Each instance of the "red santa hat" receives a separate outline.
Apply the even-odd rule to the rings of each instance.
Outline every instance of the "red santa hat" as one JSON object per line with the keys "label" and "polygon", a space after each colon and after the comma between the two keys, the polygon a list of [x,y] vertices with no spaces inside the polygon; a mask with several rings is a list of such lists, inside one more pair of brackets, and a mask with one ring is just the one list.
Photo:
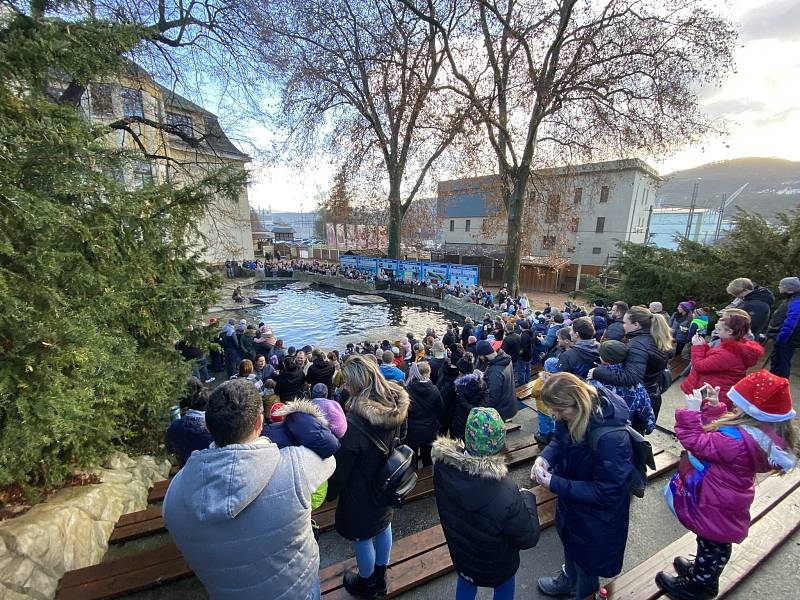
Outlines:
{"label": "red santa hat", "polygon": [[786,421],[795,417],[796,413],[792,407],[792,401],[789,390],[789,380],[775,375],[763,369],[745,377],[738,382],[728,391],[727,396],[733,403],[750,416],[759,421],[772,423]]}

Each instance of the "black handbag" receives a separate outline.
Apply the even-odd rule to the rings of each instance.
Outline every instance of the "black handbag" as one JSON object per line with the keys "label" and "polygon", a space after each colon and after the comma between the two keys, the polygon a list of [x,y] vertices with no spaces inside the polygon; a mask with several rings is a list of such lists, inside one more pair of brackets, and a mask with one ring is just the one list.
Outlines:
{"label": "black handbag", "polygon": [[374,484],[378,499],[385,505],[397,508],[401,507],[404,499],[415,486],[417,481],[413,451],[409,446],[400,443],[398,426],[390,448],[380,439],[372,433],[367,425],[361,422],[359,417],[351,418],[350,422],[370,440],[372,444],[380,450],[386,458]]}

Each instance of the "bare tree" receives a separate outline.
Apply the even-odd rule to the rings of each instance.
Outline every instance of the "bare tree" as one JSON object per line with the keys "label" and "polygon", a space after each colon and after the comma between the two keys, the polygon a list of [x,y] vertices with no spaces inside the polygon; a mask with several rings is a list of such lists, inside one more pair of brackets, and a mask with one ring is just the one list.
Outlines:
{"label": "bare tree", "polygon": [[661,154],[701,138],[714,128],[700,110],[696,93],[700,85],[723,76],[731,69],[736,33],[731,23],[709,9],[703,0],[609,0],[605,1],[551,0],[464,0],[457,26],[439,16],[455,0],[419,0],[401,0],[440,34],[449,72],[450,90],[470,102],[494,157],[502,183],[507,235],[504,280],[517,290],[520,258],[526,233],[525,208],[533,165],[552,164],[556,158],[569,162],[634,153]]}
{"label": "bare tree", "polygon": [[345,0],[279,1],[252,0],[253,17],[262,29],[262,57],[272,68],[272,76],[281,83],[281,112],[279,121],[289,131],[289,139],[295,152],[307,154],[322,145],[351,165],[351,169],[374,175],[374,191],[383,193],[388,202],[389,224],[389,256],[399,257],[402,218],[423,186],[434,164],[459,132],[464,121],[466,103],[451,95],[447,98],[437,86],[445,56],[439,44],[436,27],[420,20],[403,4],[394,0],[365,0],[356,4]]}

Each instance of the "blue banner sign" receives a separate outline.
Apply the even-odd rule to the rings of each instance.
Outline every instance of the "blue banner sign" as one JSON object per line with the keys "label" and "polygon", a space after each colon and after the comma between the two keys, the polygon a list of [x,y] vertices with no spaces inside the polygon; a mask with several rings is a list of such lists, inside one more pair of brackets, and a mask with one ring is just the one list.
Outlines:
{"label": "blue banner sign", "polygon": [[342,267],[348,269],[352,268],[357,270],[357,261],[358,257],[353,255],[341,255],[339,260]]}
{"label": "blue banner sign", "polygon": [[368,273],[377,274],[378,270],[378,259],[373,257],[360,257],[359,255],[357,262],[359,270],[363,272]]}
{"label": "blue banner sign", "polygon": [[399,265],[400,261],[396,259],[386,259],[382,258],[378,260],[378,267],[388,273],[389,272],[396,273],[399,269]]}
{"label": "blue banner sign", "polygon": [[422,279],[437,285],[441,282],[447,282],[449,279],[449,265],[446,263],[427,263],[421,263]]}
{"label": "blue banner sign", "polygon": [[458,265],[450,264],[450,276],[449,280],[451,284],[455,286],[459,282],[462,287],[471,285],[476,286],[478,285],[479,273],[479,267],[472,265]]}

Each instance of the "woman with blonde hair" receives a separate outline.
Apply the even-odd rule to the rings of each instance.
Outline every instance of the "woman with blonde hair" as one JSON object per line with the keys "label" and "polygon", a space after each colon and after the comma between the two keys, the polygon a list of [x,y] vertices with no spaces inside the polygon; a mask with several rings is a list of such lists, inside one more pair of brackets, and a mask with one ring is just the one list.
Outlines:
{"label": "woman with blonde hair", "polygon": [[[559,373],[551,376],[543,386],[540,398],[557,421],[554,438],[535,460],[531,477],[558,496],[556,512],[556,527],[564,548],[564,565],[556,576],[539,578],[538,587],[546,595],[568,595],[581,599],[594,595],[599,587],[599,577],[613,577],[621,571],[629,523],[630,487],[633,466],[631,441],[625,427],[629,416],[628,407],[621,398],[603,387],[595,388],[573,374]],[[621,428],[599,433],[593,448],[588,439],[596,428]]]}
{"label": "woman with blonde hair", "polygon": [[624,387],[634,387],[641,382],[644,386],[650,397],[654,413],[657,420],[661,404],[661,394],[665,390],[664,371],[672,354],[672,337],[669,325],[664,316],[660,314],[653,314],[648,308],[637,306],[629,308],[623,319],[623,326],[628,342],[629,350],[622,369],[617,371],[607,367],[599,366],[589,371],[586,379],[594,379],[605,384]]}
{"label": "woman with blonde hair", "polygon": [[383,377],[374,361],[362,355],[350,355],[343,364],[344,389],[350,394],[345,406],[348,427],[335,456],[337,464],[336,471],[329,481],[328,500],[340,497],[336,509],[336,530],[340,535],[355,542],[357,569],[344,571],[344,586],[353,595],[364,598],[372,598],[386,593],[385,573],[391,554],[393,509],[378,496],[375,483],[387,456],[370,438],[376,438],[388,447],[405,438],[410,397],[402,386]]}

